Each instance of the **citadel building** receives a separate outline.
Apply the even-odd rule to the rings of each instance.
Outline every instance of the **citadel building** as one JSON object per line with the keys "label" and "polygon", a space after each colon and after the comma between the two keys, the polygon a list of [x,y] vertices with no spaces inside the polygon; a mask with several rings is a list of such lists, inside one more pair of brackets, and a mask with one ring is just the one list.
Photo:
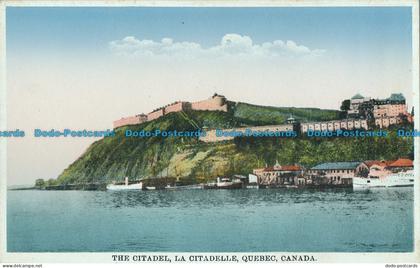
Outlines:
{"label": "citadel building", "polygon": [[[244,131],[247,129],[254,131],[297,131],[301,133],[305,133],[309,131],[323,131],[352,130],[356,129],[367,130],[377,127],[382,128],[387,128],[392,125],[400,124],[404,122],[413,122],[413,118],[411,114],[407,112],[407,107],[405,97],[399,93],[397,94],[393,93],[389,98],[383,99],[374,99],[357,94],[350,99],[346,118],[328,121],[310,122],[299,122],[292,117],[288,118],[284,124],[245,127],[234,129],[224,129],[221,131]],[[216,94],[205,100],[194,102],[178,101],[156,109],[146,115],[142,114],[137,115],[120,119],[113,122],[114,129],[128,125],[134,125],[157,119],[167,114],[177,112],[183,112],[192,110],[203,111],[220,111],[227,112],[228,108],[227,99],[222,95]],[[216,142],[230,140],[234,139],[234,136],[217,136],[214,128],[206,131],[207,135],[199,138],[202,142]]]}
{"label": "citadel building", "polygon": [[348,118],[356,118],[365,119],[372,122],[372,124],[380,128],[386,128],[392,125],[399,124],[406,120],[409,122],[413,122],[412,116],[407,111],[406,98],[400,93],[393,93],[389,98],[383,99],[372,99],[369,97],[364,97],[358,93],[350,99],[350,108],[347,112]]}
{"label": "citadel building", "polygon": [[224,96],[216,93],[208,99],[200,101],[194,102],[178,101],[159,108],[154,110],[146,115],[145,114],[141,114],[120,119],[113,122],[114,129],[124,126],[129,125],[134,125],[139,124],[157,119],[169,113],[185,111],[191,110],[212,111],[221,111],[226,112],[228,111],[227,100]]}

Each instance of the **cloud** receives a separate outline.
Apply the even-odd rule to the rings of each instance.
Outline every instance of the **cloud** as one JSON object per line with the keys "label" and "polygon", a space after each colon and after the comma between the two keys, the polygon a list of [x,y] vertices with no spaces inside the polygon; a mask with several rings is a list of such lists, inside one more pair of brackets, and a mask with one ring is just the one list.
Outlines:
{"label": "cloud", "polygon": [[211,47],[205,48],[198,43],[192,42],[175,42],[170,38],[164,38],[160,41],[146,40],[140,40],[133,36],[128,36],[120,40],[110,41],[109,46],[112,52],[119,55],[155,56],[177,56],[198,57],[196,56],[211,57],[236,56],[238,55],[267,57],[290,56],[318,56],[323,54],[326,50],[318,49],[311,49],[303,45],[299,45],[295,42],[290,40],[285,41],[277,40],[260,44],[254,44],[253,40],[249,36],[232,33],[223,36],[219,44]]}

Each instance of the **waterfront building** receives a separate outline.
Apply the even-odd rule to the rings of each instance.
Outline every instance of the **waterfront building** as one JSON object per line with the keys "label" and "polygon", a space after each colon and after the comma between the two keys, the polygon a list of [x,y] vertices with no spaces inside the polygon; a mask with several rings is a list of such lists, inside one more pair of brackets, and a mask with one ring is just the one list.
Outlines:
{"label": "waterfront building", "polygon": [[390,165],[392,163],[396,161],[394,160],[367,160],[363,162],[370,168],[374,166],[386,167]]}
{"label": "waterfront building", "polygon": [[261,169],[254,170],[254,174],[258,176],[259,184],[269,186],[294,185],[298,184],[298,178],[302,177],[303,173],[303,169],[298,165],[280,165],[277,160],[274,166]]}
{"label": "waterfront building", "polygon": [[398,172],[410,170],[414,168],[413,160],[401,158],[397,160],[388,165],[387,168],[388,169],[394,172]]}
{"label": "waterfront building", "polygon": [[369,169],[369,174],[368,172],[369,177],[374,177],[379,178],[389,173],[389,170],[387,170],[387,167],[392,163],[396,161],[392,160],[381,160],[383,161],[377,160],[366,160],[368,161],[364,161],[364,162]]}
{"label": "waterfront building", "polygon": [[352,162],[333,162],[323,163],[315,166],[308,170],[307,176],[312,180],[314,184],[323,185],[323,184],[338,185],[352,185],[352,179],[355,175],[359,176],[367,174],[369,170],[368,166],[362,162]]}
{"label": "waterfront building", "polygon": [[262,176],[263,173],[265,168],[256,168],[258,169],[253,169],[252,175],[253,174],[254,174],[259,177]]}
{"label": "waterfront building", "polygon": [[371,178],[382,178],[390,174],[395,173],[404,172],[408,170],[412,170],[413,168],[413,161],[409,159],[405,159],[401,158],[397,160],[384,160],[380,161],[376,160],[370,160],[363,162],[368,166],[369,170],[368,176]]}
{"label": "waterfront building", "polygon": [[299,186],[302,186],[307,185],[312,183],[310,182],[306,179],[306,178],[302,176],[303,177],[297,177],[295,183],[295,184]]}

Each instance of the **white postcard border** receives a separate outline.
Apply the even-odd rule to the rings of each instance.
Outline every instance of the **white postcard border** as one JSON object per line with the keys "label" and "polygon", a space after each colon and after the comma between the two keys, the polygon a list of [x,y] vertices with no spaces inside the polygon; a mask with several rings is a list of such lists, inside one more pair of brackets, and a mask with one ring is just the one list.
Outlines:
{"label": "white postcard border", "polygon": [[[5,129],[7,125],[7,118],[6,109],[7,101],[6,78],[6,7],[11,6],[30,6],[34,7],[43,6],[56,6],[69,7],[80,6],[87,7],[91,6],[116,7],[124,6],[167,7],[216,7],[287,7],[285,6],[308,7],[313,6],[322,7],[335,6],[333,7],[376,6],[405,6],[412,7],[412,79],[415,115],[415,128],[418,129],[420,125],[419,62],[419,2],[414,0],[402,1],[393,0],[359,1],[317,1],[311,0],[293,1],[289,0],[279,1],[258,0],[248,1],[190,1],[145,1],[132,0],[108,1],[68,1],[64,0],[58,1],[0,0],[0,129]],[[415,230],[420,230],[419,216],[420,212],[420,184],[416,183],[414,189],[414,253],[326,253],[282,252],[228,253],[194,253],[142,252],[89,253],[11,253],[6,251],[7,221],[6,217],[7,201],[7,146],[6,139],[2,138],[0,142],[0,196],[1,200],[0,219],[0,262],[5,263],[75,263],[79,262],[90,263],[112,263],[112,255],[167,255],[172,257],[178,255],[237,255],[239,259],[244,255],[275,255],[279,257],[284,256],[297,255],[301,256],[306,255],[315,256],[316,262],[333,263],[420,263],[420,244],[419,233]],[[420,178],[420,155],[419,151],[420,145],[420,139],[415,137],[415,178]]]}

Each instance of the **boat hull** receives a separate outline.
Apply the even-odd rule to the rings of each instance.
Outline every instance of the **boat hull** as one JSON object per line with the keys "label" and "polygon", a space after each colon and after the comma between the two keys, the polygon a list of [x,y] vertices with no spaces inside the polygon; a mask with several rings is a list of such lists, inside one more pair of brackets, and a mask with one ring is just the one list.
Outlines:
{"label": "boat hull", "polygon": [[175,186],[165,187],[166,190],[191,190],[204,189],[204,185],[198,184],[194,185],[189,185],[179,186]]}
{"label": "boat hull", "polygon": [[217,183],[217,189],[241,189],[242,187],[242,182],[220,182],[222,183]]}
{"label": "boat hull", "polygon": [[409,187],[414,186],[414,174],[410,172],[405,173],[400,173],[388,175],[387,177],[381,178],[369,178],[353,177],[353,189],[373,188],[377,188],[400,187]]}
{"label": "boat hull", "polygon": [[142,190],[143,186],[142,183],[136,183],[138,184],[120,185],[111,184],[107,185],[106,189],[110,191],[116,191],[133,190]]}
{"label": "boat hull", "polygon": [[145,190],[156,190],[158,189],[154,186],[147,186],[146,185]]}

